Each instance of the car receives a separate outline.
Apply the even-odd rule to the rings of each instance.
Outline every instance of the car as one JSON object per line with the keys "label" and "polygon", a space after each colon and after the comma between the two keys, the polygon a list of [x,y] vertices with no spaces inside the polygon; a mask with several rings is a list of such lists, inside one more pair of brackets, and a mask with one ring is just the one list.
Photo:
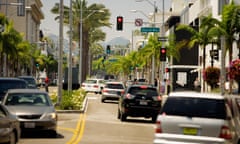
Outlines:
{"label": "car", "polygon": [[4,143],[15,144],[19,142],[21,134],[20,123],[16,117],[10,113],[4,105],[0,104],[0,143]]}
{"label": "car", "polygon": [[232,117],[231,120],[231,127],[233,130],[234,131],[233,144],[239,144],[240,142],[240,99],[239,95],[226,95],[226,101],[227,103],[230,108]]}
{"label": "car", "polygon": [[152,122],[155,122],[158,114],[160,112],[161,106],[161,97],[158,93],[157,89],[151,85],[132,85],[128,87],[125,92],[121,97],[120,95],[118,106],[118,118],[122,121],[126,121],[128,116],[135,117],[139,117],[152,118]]}
{"label": "car", "polygon": [[24,131],[48,131],[52,136],[56,136],[57,132],[56,133],[57,121],[57,113],[53,104],[47,92],[39,90],[40,89],[10,89],[6,94],[3,99],[2,104],[5,105],[10,112],[15,115],[20,122],[21,130]]}
{"label": "car", "polygon": [[19,79],[23,79],[23,80],[27,81],[28,85],[28,88],[33,88],[34,89],[38,88],[36,81],[36,79],[32,76],[18,76]]}
{"label": "car", "polygon": [[1,101],[6,93],[9,89],[23,88],[27,88],[28,86],[26,81],[18,78],[12,77],[0,77],[0,101]]}
{"label": "car", "polygon": [[105,102],[105,100],[118,100],[120,96],[124,93],[125,89],[125,86],[123,82],[115,81],[108,81],[110,82],[106,82],[104,88],[103,87],[102,93],[101,102]]}
{"label": "car", "polygon": [[87,92],[94,92],[96,94],[101,94],[101,92],[104,86],[105,82],[105,81],[104,79],[100,79],[90,78],[92,79],[88,79],[83,82],[81,88],[85,90]]}
{"label": "car", "polygon": [[220,94],[214,93],[201,93],[194,91],[176,91],[174,92],[170,92],[163,105],[159,114],[157,118],[156,125],[155,134],[153,143],[156,144],[185,143],[186,144],[198,143],[205,144],[232,143],[233,130],[231,130],[230,125],[230,119],[231,117],[230,110],[225,101],[225,97]]}

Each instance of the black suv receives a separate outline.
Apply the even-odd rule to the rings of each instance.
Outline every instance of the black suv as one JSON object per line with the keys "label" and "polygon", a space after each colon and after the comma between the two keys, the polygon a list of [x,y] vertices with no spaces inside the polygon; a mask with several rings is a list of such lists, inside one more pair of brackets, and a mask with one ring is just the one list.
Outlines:
{"label": "black suv", "polygon": [[8,90],[9,89],[24,88],[28,88],[27,82],[24,80],[17,78],[4,77],[0,77],[0,102]]}
{"label": "black suv", "polygon": [[135,117],[139,117],[152,118],[152,122],[155,122],[158,114],[161,108],[161,97],[158,93],[156,87],[154,87],[151,85],[132,85],[128,87],[124,94],[119,98],[118,111],[118,117],[121,121],[125,121],[127,117],[128,116]]}

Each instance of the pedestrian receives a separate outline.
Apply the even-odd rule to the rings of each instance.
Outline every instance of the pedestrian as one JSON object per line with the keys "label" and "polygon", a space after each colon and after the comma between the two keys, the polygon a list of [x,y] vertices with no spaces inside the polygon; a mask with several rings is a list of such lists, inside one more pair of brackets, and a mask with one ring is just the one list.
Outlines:
{"label": "pedestrian", "polygon": [[200,91],[201,89],[201,87],[200,82],[198,77],[197,76],[194,82],[194,88],[196,91]]}
{"label": "pedestrian", "polygon": [[46,75],[45,82],[45,91],[48,92],[49,91],[48,88],[49,83],[49,79]]}

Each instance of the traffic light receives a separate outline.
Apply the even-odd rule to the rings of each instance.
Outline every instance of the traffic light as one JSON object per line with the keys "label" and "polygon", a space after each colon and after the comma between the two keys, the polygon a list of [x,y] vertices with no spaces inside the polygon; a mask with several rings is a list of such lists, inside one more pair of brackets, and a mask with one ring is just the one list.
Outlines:
{"label": "traffic light", "polygon": [[160,48],[160,61],[166,61],[166,51],[167,53],[166,49],[167,48]]}
{"label": "traffic light", "polygon": [[117,29],[118,31],[122,31],[123,29],[123,17],[121,16],[117,16]]}
{"label": "traffic light", "polygon": [[214,50],[214,54],[213,58],[216,60],[219,60],[219,51],[218,50]]}
{"label": "traffic light", "polygon": [[111,52],[111,50],[110,45],[107,45],[106,52],[108,54],[112,53]]}

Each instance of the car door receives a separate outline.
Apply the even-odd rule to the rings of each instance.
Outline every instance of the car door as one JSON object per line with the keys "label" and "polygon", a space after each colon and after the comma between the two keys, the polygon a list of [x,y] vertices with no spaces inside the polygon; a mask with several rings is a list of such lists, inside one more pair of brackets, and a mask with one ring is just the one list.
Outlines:
{"label": "car door", "polygon": [[[10,135],[11,131],[11,121],[8,117],[6,112],[5,111],[5,110],[1,104],[0,107],[0,138],[4,135]],[[0,141],[1,143],[1,139]]]}

